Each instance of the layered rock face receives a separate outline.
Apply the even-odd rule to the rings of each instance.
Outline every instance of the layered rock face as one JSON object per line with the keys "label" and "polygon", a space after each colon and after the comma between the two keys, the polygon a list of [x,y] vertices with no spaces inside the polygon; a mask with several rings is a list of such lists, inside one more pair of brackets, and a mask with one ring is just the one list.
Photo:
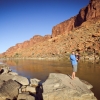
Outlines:
{"label": "layered rock face", "polygon": [[71,18],[70,19],[63,22],[53,27],[52,32],[52,37],[56,37],[57,35],[66,34],[64,33],[68,32],[74,28],[74,24],[75,22],[76,16]]}
{"label": "layered rock face", "polygon": [[100,0],[90,0],[90,2],[86,7],[82,8],[79,12],[79,14],[74,17],[70,18],[70,19],[59,24],[53,27],[52,32],[52,37],[56,37],[58,35],[63,34],[67,32],[67,33],[76,27],[80,26],[82,23],[88,20],[92,20],[90,19],[95,18],[99,16],[100,16]]}
{"label": "layered rock face", "polygon": [[[3,58],[5,55],[5,58],[7,54],[7,57],[12,57],[15,55],[16,56],[20,55],[17,53],[27,48],[32,47],[37,43],[43,42],[49,39],[51,39],[51,35],[45,35],[44,37],[39,35],[36,35],[34,36],[28,41],[24,41],[23,43],[19,43],[14,46],[10,47],[7,51],[2,54]],[[13,56],[11,56],[11,55],[12,55]]]}
{"label": "layered rock face", "polygon": [[[34,43],[34,44],[30,46],[31,45],[26,45],[26,47],[22,48],[23,43],[16,46],[12,47],[3,54],[2,53],[2,57],[16,57],[20,58],[24,57],[39,58],[39,57],[42,58],[61,57],[65,56],[73,50],[79,50],[82,55],[84,55],[86,53],[91,56],[91,54],[96,53],[95,58],[97,58],[97,54],[98,55],[100,51],[99,47],[100,49],[100,17],[96,18],[92,20],[87,21],[83,23],[82,24],[80,27],[76,28],[69,32],[62,35],[56,36],[58,37],[51,38],[47,40],[43,41],[45,42],[40,42]],[[88,57],[91,58],[93,57]],[[17,47],[18,46],[20,47]]]}
{"label": "layered rock face", "polygon": [[[86,56],[87,59],[93,58],[94,59],[99,59],[100,47],[100,0],[91,0],[88,5],[80,10],[79,14],[74,17],[70,18],[70,19],[63,22],[53,27],[52,33],[52,37],[51,35],[47,35],[43,37],[38,35],[37,35],[33,37],[28,41],[22,42],[24,43],[19,43],[14,46],[9,48],[6,52],[0,55],[0,57],[5,57],[24,58],[28,57],[29,58],[52,58],[56,57],[58,58],[63,57],[67,55],[73,50],[78,51],[80,52],[82,56]],[[95,57],[94,55],[95,53]]]}

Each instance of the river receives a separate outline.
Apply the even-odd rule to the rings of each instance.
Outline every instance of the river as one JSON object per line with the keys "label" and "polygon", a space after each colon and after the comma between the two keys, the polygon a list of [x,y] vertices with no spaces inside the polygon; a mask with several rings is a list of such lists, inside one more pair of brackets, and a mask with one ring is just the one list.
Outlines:
{"label": "river", "polygon": [[[72,69],[70,61],[58,61],[52,60],[54,61],[46,60],[34,60],[30,59],[32,60],[6,60],[0,61],[8,65],[12,70],[12,71],[16,72],[20,75],[27,77],[28,79],[32,78],[36,78],[41,80],[44,81],[46,80],[50,72],[51,73],[57,73],[70,74],[71,76],[72,70]],[[96,96],[98,100],[100,100],[100,85],[99,87],[100,83],[100,61],[96,62],[90,61],[79,61],[78,66],[78,73],[77,71],[76,76],[83,80],[85,80],[89,82],[89,83],[93,85],[93,87],[92,91],[93,91],[95,96]]]}

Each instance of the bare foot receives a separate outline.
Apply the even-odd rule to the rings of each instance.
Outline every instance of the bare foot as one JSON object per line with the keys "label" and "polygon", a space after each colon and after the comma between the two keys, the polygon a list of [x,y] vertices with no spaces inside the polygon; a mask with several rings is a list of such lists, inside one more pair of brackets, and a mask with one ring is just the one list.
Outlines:
{"label": "bare foot", "polygon": [[75,78],[71,77],[72,80]]}

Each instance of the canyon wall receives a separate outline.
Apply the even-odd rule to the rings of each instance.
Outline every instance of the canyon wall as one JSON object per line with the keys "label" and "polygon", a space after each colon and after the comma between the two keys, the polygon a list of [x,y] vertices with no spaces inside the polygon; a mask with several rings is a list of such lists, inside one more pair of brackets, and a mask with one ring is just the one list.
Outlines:
{"label": "canyon wall", "polygon": [[52,35],[41,36],[39,35],[34,36],[29,40],[22,43],[19,43],[14,46],[10,47],[7,51],[1,54],[0,57],[17,57],[21,58],[25,57],[36,58],[45,58],[56,57],[60,57],[65,56],[73,50],[78,50],[83,56],[83,52],[85,56],[86,55],[85,52],[89,55],[94,54],[94,53],[98,55],[99,55],[100,51],[100,0],[90,0],[89,4],[85,7],[80,10],[78,15],[75,16],[53,27],[52,31]]}
{"label": "canyon wall", "polygon": [[90,20],[99,16],[100,16],[100,0],[90,0],[89,4],[85,7],[80,10],[78,15],[75,16],[71,18],[70,19],[63,22],[53,27],[52,32],[52,37],[56,37],[58,35],[67,33],[73,29],[79,26],[84,22],[88,20]]}

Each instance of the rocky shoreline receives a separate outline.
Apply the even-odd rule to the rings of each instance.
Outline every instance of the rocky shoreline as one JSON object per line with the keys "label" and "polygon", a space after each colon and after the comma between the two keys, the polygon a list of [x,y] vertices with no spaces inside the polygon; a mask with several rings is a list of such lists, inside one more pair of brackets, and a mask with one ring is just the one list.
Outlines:
{"label": "rocky shoreline", "polygon": [[[71,60],[69,58],[70,54],[65,55],[67,56],[57,57],[58,56],[54,57],[28,57],[18,58],[20,57],[14,58],[0,58],[0,60],[4,60],[15,59],[27,59],[40,60],[65,60],[63,59],[67,60]],[[80,60],[83,60],[88,61],[86,60],[90,61],[92,60],[96,61],[100,60],[100,55],[88,55],[84,56],[80,55]]]}
{"label": "rocky shoreline", "polygon": [[1,72],[0,75],[0,100],[97,100],[93,92],[89,89],[93,88],[93,86],[87,82],[79,79],[79,78],[76,77],[73,81],[70,77],[70,75],[67,75],[59,73],[51,73],[45,82],[42,82],[42,81],[35,78],[31,79],[28,80],[26,77],[21,76],[16,73],[11,71],[11,70],[7,65],[1,64],[0,65]]}

